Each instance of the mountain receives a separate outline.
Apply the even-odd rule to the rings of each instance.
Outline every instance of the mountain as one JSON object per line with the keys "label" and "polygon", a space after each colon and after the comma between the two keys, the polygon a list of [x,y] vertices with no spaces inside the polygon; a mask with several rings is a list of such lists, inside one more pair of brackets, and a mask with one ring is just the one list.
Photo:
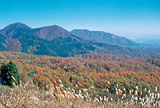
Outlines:
{"label": "mountain", "polygon": [[0,34],[0,48],[1,50],[5,50],[6,48],[5,47],[6,43],[6,39],[7,39],[4,35]]}
{"label": "mountain", "polygon": [[142,49],[140,49],[125,47],[120,46],[111,44],[98,42],[84,39],[68,31],[61,27],[56,25],[44,27],[36,28],[32,28],[24,24],[20,23],[13,23],[15,24],[11,24],[0,31],[0,51],[12,51],[28,53],[39,55],[59,56],[64,57],[69,57],[81,54],[90,54],[107,53],[118,54],[122,54],[139,57],[145,56],[150,57],[159,57],[160,53],[154,50]]}
{"label": "mountain", "polygon": [[16,23],[12,24],[11,24],[6,27],[2,30],[0,30],[0,34],[4,35],[4,36],[8,37],[8,38],[13,36],[15,32],[26,30],[32,29],[30,27],[26,25],[19,22]]}
{"label": "mountain", "polygon": [[29,53],[40,55],[63,56],[61,57],[65,57],[72,56],[79,54],[83,54],[97,52],[94,50],[100,49],[90,41],[85,40],[78,37],[69,32],[61,27],[60,27],[56,25],[45,27],[38,28],[32,29],[26,25],[21,23],[15,23],[9,25],[0,31],[0,42],[1,40],[0,49],[2,51],[15,51]]}
{"label": "mountain", "polygon": [[63,28],[59,26],[55,25],[51,26],[44,27],[33,29],[33,33],[34,35],[46,40],[51,41],[56,38],[58,37],[62,37],[67,38],[68,37],[72,37],[70,32],[69,32]]}
{"label": "mountain", "polygon": [[110,44],[125,46],[135,46],[139,45],[137,43],[126,38],[122,37],[109,33],[108,33],[101,31],[90,31],[86,29],[75,29],[70,32],[74,34],[75,34],[81,37],[82,38],[94,41],[97,41]]}

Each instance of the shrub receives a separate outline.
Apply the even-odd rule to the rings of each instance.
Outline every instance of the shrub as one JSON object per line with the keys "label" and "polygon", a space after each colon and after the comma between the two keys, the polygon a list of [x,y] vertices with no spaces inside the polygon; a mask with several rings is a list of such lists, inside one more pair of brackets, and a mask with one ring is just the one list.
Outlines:
{"label": "shrub", "polygon": [[35,74],[37,74],[37,71],[33,71],[29,73],[28,76],[32,78],[34,75]]}
{"label": "shrub", "polygon": [[105,63],[103,67],[108,71],[110,71],[112,69],[107,65]]}
{"label": "shrub", "polygon": [[110,88],[109,89],[112,94],[115,94],[116,92],[116,87],[117,83],[115,82],[113,82],[110,86]]}
{"label": "shrub", "polygon": [[37,85],[40,89],[49,90],[53,85],[49,78],[45,76],[40,74],[35,74],[37,75],[34,75],[33,79],[33,83]]}
{"label": "shrub", "polygon": [[65,81],[62,82],[65,88],[72,87],[72,84],[66,81],[64,82]]}
{"label": "shrub", "polygon": [[3,85],[7,85],[13,87],[15,86],[13,85],[19,85],[21,80],[21,77],[17,68],[15,64],[11,61],[10,62],[6,64],[4,63],[2,64],[1,69],[1,73],[2,83]]}
{"label": "shrub", "polygon": [[77,84],[79,88],[83,88],[84,87],[82,83],[78,82],[77,83]]}
{"label": "shrub", "polygon": [[69,80],[73,85],[76,85],[78,80],[77,77],[78,76],[72,75]]}
{"label": "shrub", "polygon": [[94,83],[94,86],[97,88],[102,88],[100,89],[106,88],[106,82],[103,80],[98,79],[98,81],[97,79]]}

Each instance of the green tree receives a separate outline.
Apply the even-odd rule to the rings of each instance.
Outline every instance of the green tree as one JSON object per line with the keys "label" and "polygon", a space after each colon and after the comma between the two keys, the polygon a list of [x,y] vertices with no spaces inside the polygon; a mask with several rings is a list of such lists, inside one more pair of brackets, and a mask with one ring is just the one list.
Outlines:
{"label": "green tree", "polygon": [[13,85],[19,85],[20,84],[20,80],[21,80],[20,74],[15,64],[11,61],[10,62],[6,64],[7,63],[3,63],[1,67],[1,73],[2,83],[3,85],[7,85],[13,87],[15,86]]}

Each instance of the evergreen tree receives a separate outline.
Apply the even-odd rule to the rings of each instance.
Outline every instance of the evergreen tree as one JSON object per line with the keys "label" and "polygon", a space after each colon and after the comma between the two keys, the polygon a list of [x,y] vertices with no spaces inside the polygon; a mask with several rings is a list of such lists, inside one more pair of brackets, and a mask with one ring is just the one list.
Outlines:
{"label": "evergreen tree", "polygon": [[13,85],[19,85],[20,84],[20,80],[21,80],[20,74],[15,64],[11,61],[10,62],[6,64],[4,63],[2,64],[1,69],[1,73],[2,83],[3,85],[7,85],[13,87],[15,86]]}

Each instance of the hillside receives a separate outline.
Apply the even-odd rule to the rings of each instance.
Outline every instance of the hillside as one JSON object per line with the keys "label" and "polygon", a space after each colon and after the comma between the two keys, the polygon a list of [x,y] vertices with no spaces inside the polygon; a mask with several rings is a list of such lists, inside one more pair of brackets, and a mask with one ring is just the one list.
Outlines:
{"label": "hillside", "polygon": [[[99,106],[103,107],[107,105],[111,107],[115,106],[115,102],[120,108],[122,108],[127,105],[134,107],[141,107],[146,105],[150,107],[155,105],[152,104],[159,101],[160,97],[157,97],[160,90],[160,60],[156,59],[133,58],[128,56],[124,56],[125,59],[119,59],[124,57],[121,55],[104,54],[102,55],[83,55],[75,57],[64,58],[56,57],[44,56],[40,56],[32,55],[18,52],[0,52],[0,63],[12,61],[16,64],[22,78],[22,86],[15,88],[11,88],[5,87],[0,85],[0,105],[7,107],[13,106],[17,107],[21,107],[26,106],[27,108],[32,105],[33,107],[38,106],[51,108],[66,105],[70,107],[74,107],[71,105],[75,105],[74,102],[80,107],[82,107],[82,105],[86,105],[86,107],[94,107]],[[67,104],[69,100],[73,104]],[[143,100],[147,98],[152,101]],[[154,92],[155,96],[151,97]],[[52,102],[57,103],[52,105]]]}
{"label": "hillside", "polygon": [[76,34],[76,35],[81,37],[82,38],[94,41],[97,41],[105,43],[117,45],[128,46],[138,46],[138,43],[137,43],[126,38],[115,35],[110,33],[106,33],[102,31],[90,31],[86,29],[75,29],[71,31],[71,33]]}
{"label": "hillside", "polygon": [[[33,55],[17,52],[0,52],[0,62],[7,62],[11,60],[15,62],[17,64],[19,71],[20,69],[21,74],[28,75],[34,72],[41,74],[48,74],[50,77],[50,74],[54,74],[66,81],[70,81],[69,80],[68,78],[72,76],[76,77],[80,80],[78,77],[85,77],[82,75],[88,75],[93,77],[94,75],[95,79],[95,81],[99,79],[101,75],[101,77],[105,77],[105,75],[110,76],[112,76],[108,79],[115,81],[124,81],[129,82],[130,78],[127,77],[127,74],[136,75],[140,82],[136,82],[139,83],[145,83],[148,85],[156,86],[160,87],[157,83],[159,83],[159,77],[152,82],[153,81],[149,82],[147,81],[154,80],[149,78],[148,80],[143,80],[142,76],[137,76],[140,74],[145,74],[143,75],[152,74],[159,75],[160,69],[159,64],[160,66],[160,60],[158,59],[151,59],[137,58],[133,58],[129,56],[117,55],[108,54],[96,55],[83,55],[75,57],[64,58],[47,56],[39,56]],[[111,75],[115,75],[114,77],[119,77],[119,79],[114,79],[113,76]],[[74,84],[71,86],[75,86]],[[64,76],[67,75],[67,77]],[[124,59],[121,58],[126,58]],[[71,81],[70,84],[72,83]]]}
{"label": "hillside", "polygon": [[[116,45],[98,42],[84,39],[73,34],[61,27],[56,25],[43,27],[37,28],[32,28],[24,24],[20,23],[15,23],[9,25],[0,31],[0,42],[1,40],[0,47],[0,51],[12,51],[21,52],[39,55],[59,56],[62,57],[71,57],[76,55],[85,54],[97,54],[106,53],[119,54],[123,54],[136,57],[146,57],[159,58],[160,56],[160,52],[154,49],[143,49],[124,47]],[[118,38],[116,42],[119,42]]]}

